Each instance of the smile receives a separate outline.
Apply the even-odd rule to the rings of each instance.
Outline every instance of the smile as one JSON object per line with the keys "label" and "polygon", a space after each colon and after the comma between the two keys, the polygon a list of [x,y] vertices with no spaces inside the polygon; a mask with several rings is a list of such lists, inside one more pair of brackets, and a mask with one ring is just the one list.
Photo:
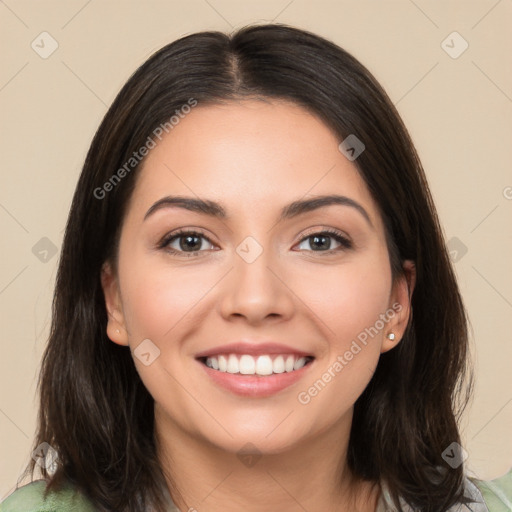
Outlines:
{"label": "smile", "polygon": [[309,356],[305,357],[291,354],[284,354],[274,355],[266,354],[255,356],[247,354],[240,355],[236,354],[223,354],[221,355],[213,356],[202,358],[202,362],[208,367],[214,370],[225,373],[247,375],[269,376],[275,374],[290,373],[301,369],[314,359]]}
{"label": "smile", "polygon": [[261,354],[257,356],[229,354],[223,354],[216,356],[211,356],[195,359],[212,382],[221,388],[235,395],[254,398],[262,398],[274,395],[293,385],[303,378],[314,364],[314,357],[284,354],[273,356],[266,354]]}

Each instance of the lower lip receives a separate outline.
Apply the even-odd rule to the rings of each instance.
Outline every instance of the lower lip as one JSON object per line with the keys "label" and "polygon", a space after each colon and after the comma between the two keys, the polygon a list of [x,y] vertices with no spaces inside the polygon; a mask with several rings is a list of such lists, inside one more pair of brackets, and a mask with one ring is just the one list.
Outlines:
{"label": "lower lip", "polygon": [[227,390],[235,394],[243,396],[264,397],[273,395],[281,391],[290,386],[302,378],[309,369],[313,362],[311,361],[302,368],[298,370],[265,376],[234,374],[215,370],[207,366],[200,361],[197,361],[212,380],[217,384]]}

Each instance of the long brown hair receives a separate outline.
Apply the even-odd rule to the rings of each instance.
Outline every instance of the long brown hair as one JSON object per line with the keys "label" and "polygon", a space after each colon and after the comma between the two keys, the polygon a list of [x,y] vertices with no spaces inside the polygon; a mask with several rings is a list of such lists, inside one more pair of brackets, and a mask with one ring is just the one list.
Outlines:
{"label": "long brown hair", "polygon": [[[53,304],[51,330],[40,373],[40,406],[35,447],[45,441],[59,453],[56,472],[41,470],[49,492],[68,480],[85,493],[98,510],[140,512],[149,508],[164,511],[162,491],[165,481],[155,448],[153,399],[139,378],[129,349],[112,343],[106,335],[107,314],[99,276],[103,262],[116,260],[121,224],[141,164],[132,167],[104,193],[98,192],[146,141],[152,132],[192,98],[201,105],[251,97],[288,99],[318,115],[341,140],[354,133],[365,145],[365,150],[354,162],[380,210],[385,225],[393,276],[399,276],[405,259],[415,260],[417,275],[412,301],[413,317],[398,347],[382,355],[371,381],[355,405],[347,463],[357,478],[377,482],[384,479],[398,507],[398,496],[422,512],[442,512],[462,497],[463,464],[452,470],[441,455],[452,442],[460,442],[457,421],[470,393],[466,315],[425,175],[409,135],[390,99],[369,71],[351,55],[333,43],[314,34],[284,25],[273,24],[246,27],[229,36],[219,32],[201,32],[184,37],[157,51],[129,78],[103,119],[89,149],[72,202],[62,247]],[[33,460],[25,472],[33,476],[36,465]]]}

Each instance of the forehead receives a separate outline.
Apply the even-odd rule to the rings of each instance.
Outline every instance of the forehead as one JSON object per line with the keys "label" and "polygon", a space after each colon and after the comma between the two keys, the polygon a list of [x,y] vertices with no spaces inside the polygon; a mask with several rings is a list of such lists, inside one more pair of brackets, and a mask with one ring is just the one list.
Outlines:
{"label": "forehead", "polygon": [[235,213],[251,212],[254,216],[264,206],[268,209],[303,197],[336,193],[347,196],[363,204],[373,219],[378,220],[377,208],[354,163],[347,160],[338,148],[340,140],[320,119],[298,105],[283,101],[246,100],[219,105],[198,105],[180,120],[147,155],[140,171],[134,193],[137,198],[136,204],[146,208],[166,194],[194,195],[220,202]]}

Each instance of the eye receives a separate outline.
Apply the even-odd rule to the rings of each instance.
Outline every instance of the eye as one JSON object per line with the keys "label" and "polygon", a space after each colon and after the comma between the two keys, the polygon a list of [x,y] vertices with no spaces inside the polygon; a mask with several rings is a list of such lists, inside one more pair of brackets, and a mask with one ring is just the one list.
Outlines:
{"label": "eye", "polygon": [[[327,229],[322,231],[310,234],[301,240],[300,245],[307,243],[313,248],[316,248],[311,252],[325,252],[329,253],[344,249],[351,249],[353,246],[351,241],[341,233],[335,230]],[[332,239],[339,244],[337,249],[332,247]],[[299,245],[299,249],[302,249]]]}
{"label": "eye", "polygon": [[[166,235],[158,245],[158,248],[163,249],[172,254],[187,257],[198,256],[206,250],[213,250],[214,245],[207,236],[200,232],[191,230],[180,230]],[[309,250],[300,246],[307,243],[314,249],[311,252],[319,252],[330,253],[344,249],[351,249],[353,246],[351,241],[340,232],[330,229],[325,229],[321,231],[312,233],[303,238],[299,244],[299,250]],[[332,239],[339,245],[336,249],[332,247]]]}
{"label": "eye", "polygon": [[205,245],[213,246],[213,243],[202,233],[195,231],[180,230],[166,236],[159,244],[159,248],[167,250],[169,253],[187,257],[194,256],[198,256],[200,252],[204,252],[204,241],[209,242]]}

